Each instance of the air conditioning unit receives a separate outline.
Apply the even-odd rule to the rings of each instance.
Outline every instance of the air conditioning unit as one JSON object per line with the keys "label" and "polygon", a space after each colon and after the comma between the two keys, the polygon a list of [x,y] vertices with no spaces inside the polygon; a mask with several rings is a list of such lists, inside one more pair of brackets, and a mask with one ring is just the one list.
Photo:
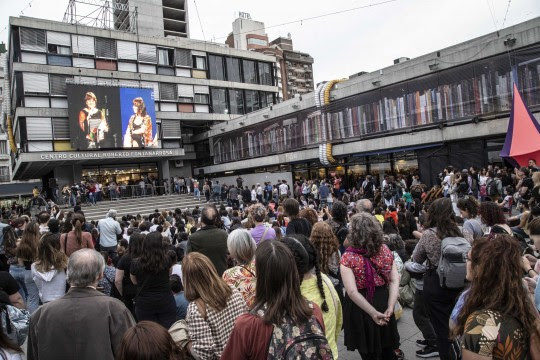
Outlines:
{"label": "air conditioning unit", "polygon": [[174,165],[176,168],[180,168],[184,166],[183,161],[184,160],[174,160]]}

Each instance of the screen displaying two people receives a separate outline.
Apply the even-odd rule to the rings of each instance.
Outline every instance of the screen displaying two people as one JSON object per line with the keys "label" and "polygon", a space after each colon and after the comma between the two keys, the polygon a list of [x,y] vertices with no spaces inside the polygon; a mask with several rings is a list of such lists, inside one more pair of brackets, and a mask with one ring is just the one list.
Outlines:
{"label": "screen displaying two people", "polygon": [[74,148],[82,150],[124,148],[154,148],[158,146],[154,99],[152,89],[130,88],[68,84],[68,109],[70,120],[71,141]]}

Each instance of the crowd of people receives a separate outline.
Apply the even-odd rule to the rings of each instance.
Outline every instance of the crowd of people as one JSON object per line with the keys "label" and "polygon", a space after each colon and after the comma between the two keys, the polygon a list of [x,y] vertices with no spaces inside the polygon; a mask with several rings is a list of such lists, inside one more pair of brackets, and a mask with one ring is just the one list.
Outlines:
{"label": "crowd of people", "polygon": [[[280,358],[339,359],[338,337],[343,330],[346,350],[358,352],[363,359],[404,359],[397,322],[403,306],[412,308],[413,318],[424,339],[418,340],[418,357],[449,359],[535,359],[540,353],[540,286],[536,287],[540,265],[540,173],[534,164],[511,171],[495,168],[478,171],[473,168],[457,172],[450,166],[440,176],[441,183],[429,189],[416,177],[385,177],[380,185],[372,175],[358,180],[352,188],[345,188],[339,177],[318,181],[266,183],[244,186],[241,176],[225,193],[219,181],[205,180],[201,191],[209,203],[190,209],[157,209],[149,215],[132,214],[120,217],[113,208],[100,221],[87,221],[79,203],[71,211],[53,204],[34,216],[3,210],[0,239],[0,315],[4,316],[0,338],[0,351],[6,359],[20,359],[22,342],[27,341],[27,359],[75,358],[80,359],[253,359]],[[192,182],[177,190],[193,193],[197,182]]]}

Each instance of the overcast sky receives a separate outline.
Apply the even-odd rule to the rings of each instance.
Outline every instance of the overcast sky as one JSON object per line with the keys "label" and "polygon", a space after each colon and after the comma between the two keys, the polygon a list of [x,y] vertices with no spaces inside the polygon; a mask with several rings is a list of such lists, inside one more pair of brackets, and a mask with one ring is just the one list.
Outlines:
{"label": "overcast sky", "polygon": [[[540,0],[448,0],[348,0],[334,1],[310,0],[275,0],[271,1],[239,0],[196,0],[188,0],[191,38],[203,40],[203,28],[206,39],[222,43],[232,28],[232,23],[240,11],[250,13],[252,19],[265,23],[270,40],[291,33],[295,49],[311,54],[314,58],[314,73],[316,82],[345,77],[360,71],[372,71],[391,65],[394,59],[404,56],[411,58],[447,47],[501,29],[506,14],[504,28],[540,16]],[[26,16],[62,21],[68,0],[33,0],[30,7],[28,0],[0,0],[0,39],[6,43],[8,16],[19,16],[22,10]],[[277,27],[271,26],[368,5],[374,6]],[[197,15],[196,6],[200,17],[202,28]]]}

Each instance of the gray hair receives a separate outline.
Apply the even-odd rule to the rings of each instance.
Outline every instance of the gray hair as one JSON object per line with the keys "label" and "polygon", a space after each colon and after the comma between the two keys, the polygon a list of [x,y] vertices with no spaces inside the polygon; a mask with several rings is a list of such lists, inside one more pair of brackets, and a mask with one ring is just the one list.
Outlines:
{"label": "gray hair", "polygon": [[347,237],[352,247],[359,248],[367,250],[367,256],[372,257],[378,253],[383,242],[384,235],[379,221],[373,216],[365,212],[361,212],[351,217],[349,224],[349,232]]}
{"label": "gray hair", "polygon": [[113,209],[110,209],[107,214],[107,217],[115,218],[117,215],[117,211]]}
{"label": "gray hair", "polygon": [[259,222],[264,222],[267,214],[267,212],[263,205],[258,204],[251,207],[251,213],[254,221]]}
{"label": "gray hair", "polygon": [[95,283],[99,277],[104,272],[105,264],[103,256],[98,252],[92,249],[82,249],[75,252],[69,257],[67,271],[67,276],[69,284],[76,287],[86,287]]}
{"label": "gray hair", "polygon": [[243,229],[237,229],[228,234],[227,244],[228,250],[230,254],[235,260],[241,264],[247,264],[251,262],[254,258],[256,249],[256,245],[255,241],[251,235],[247,230]]}
{"label": "gray hair", "polygon": [[368,199],[361,199],[357,201],[356,206],[357,210],[361,213],[363,212],[371,214],[373,209],[373,206],[370,200]]}

